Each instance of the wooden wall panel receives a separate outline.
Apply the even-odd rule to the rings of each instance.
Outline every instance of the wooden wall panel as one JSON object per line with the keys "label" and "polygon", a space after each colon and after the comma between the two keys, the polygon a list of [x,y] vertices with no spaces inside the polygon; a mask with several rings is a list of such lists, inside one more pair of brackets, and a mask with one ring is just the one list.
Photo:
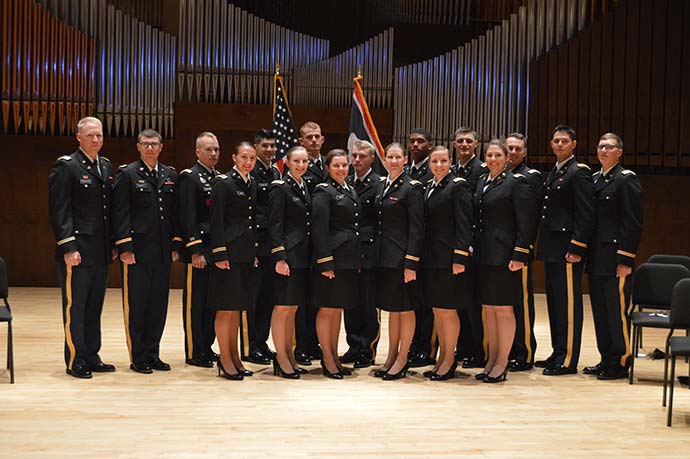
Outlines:
{"label": "wooden wall panel", "polygon": [[590,106],[590,82],[591,64],[590,60],[591,52],[591,31],[587,30],[577,34],[577,40],[579,44],[578,69],[578,95],[578,114],[577,131],[579,140],[578,152],[586,152],[589,148],[589,140],[590,122],[589,118]]}
{"label": "wooden wall panel", "polygon": [[589,73],[590,77],[589,98],[589,119],[588,134],[586,138],[581,139],[586,140],[585,144],[580,143],[578,150],[578,157],[581,162],[589,162],[589,156],[593,146],[597,145],[598,139],[601,133],[600,123],[601,119],[600,116],[602,93],[601,81],[602,53],[602,28],[601,23],[594,23],[591,28],[590,57],[590,64]]}
{"label": "wooden wall panel", "polygon": [[551,131],[554,126],[548,118],[549,94],[549,63],[546,59],[540,61],[539,72],[540,89],[539,112],[539,129],[538,133],[539,151],[546,159],[550,158],[551,154],[548,141],[551,135]]}
{"label": "wooden wall panel", "polygon": [[571,77],[569,66],[569,48],[567,45],[563,45],[558,48],[556,53],[557,57],[557,97],[555,100],[551,100],[550,103],[556,106],[556,124],[572,124],[572,121],[568,117],[568,105],[570,97],[568,92],[569,90],[569,81]]}
{"label": "wooden wall panel", "polygon": [[[558,72],[559,54],[559,50],[556,50],[548,55],[547,61],[548,65],[547,69],[548,87],[548,99],[546,102],[546,118],[547,122],[546,129],[547,133],[545,138],[549,141],[553,128],[559,124],[558,111],[559,98],[558,88],[559,76]],[[549,156],[551,155],[550,148],[546,148]]]}
{"label": "wooden wall panel", "polygon": [[640,165],[646,165],[650,164],[649,152],[650,152],[650,136],[651,85],[652,63],[652,51],[651,46],[643,45],[651,43],[652,37],[652,28],[653,2],[641,0],[640,5],[639,26],[640,30],[638,52],[638,95],[637,118],[637,152],[635,164]]}
{"label": "wooden wall panel", "polygon": [[690,166],[690,134],[690,101],[690,3],[684,1],[682,43],[683,43],[681,63],[682,63],[681,74],[681,97],[678,99],[681,101],[680,112],[680,124],[679,133],[681,134],[679,143],[680,159],[680,165],[686,167]]}
{"label": "wooden wall panel", "polygon": [[598,143],[598,138],[605,132],[612,131],[611,124],[612,103],[611,96],[612,91],[613,61],[613,46],[614,32],[613,28],[614,22],[612,13],[607,13],[602,18],[601,22],[602,26],[601,45],[601,59],[598,70],[600,75],[600,89],[599,98],[600,102],[599,113],[599,130],[589,138],[595,143],[590,144],[589,155],[591,164],[596,164],[596,152],[594,148]]}
{"label": "wooden wall panel", "polygon": [[626,21],[627,19],[625,3],[617,1],[613,16],[613,37],[612,60],[611,67],[612,71],[611,106],[611,117],[609,129],[610,130],[624,137],[623,117],[624,109],[625,82],[626,76],[625,72],[626,44]]}
{"label": "wooden wall panel", "polygon": [[528,115],[527,113],[528,126],[527,130],[533,134],[528,137],[528,149],[529,159],[533,162],[538,163],[544,154],[543,150],[539,149],[539,119],[540,121],[539,110],[540,78],[540,63],[536,60],[532,60],[529,64],[528,99]]}
{"label": "wooden wall panel", "polygon": [[679,162],[679,139],[681,135],[687,135],[687,133],[681,133],[679,120],[680,110],[681,60],[678,58],[682,56],[682,41],[683,15],[673,11],[682,11],[685,0],[669,0],[667,15],[667,43],[665,55],[666,65],[666,71],[663,132],[663,166],[677,166]]}
{"label": "wooden wall panel", "polygon": [[650,94],[651,98],[650,111],[650,165],[658,166],[662,164],[662,154],[664,143],[664,103],[666,99],[665,85],[667,72],[666,65],[666,55],[667,37],[666,28],[668,24],[668,0],[657,0],[653,2],[652,31],[651,87]]}
{"label": "wooden wall panel", "polygon": [[625,88],[623,104],[623,129],[624,153],[624,163],[628,165],[634,165],[638,154],[637,133],[638,87],[638,56],[639,24],[640,20],[639,13],[639,0],[632,0],[627,5],[627,9],[625,43],[625,69],[624,73],[625,83]]}
{"label": "wooden wall panel", "polygon": [[570,40],[567,44],[568,55],[566,70],[568,77],[568,82],[566,95],[568,104],[565,118],[570,125],[579,133],[579,129],[578,106],[580,97],[579,87],[580,71],[577,65],[579,62],[579,52],[580,44],[578,40]]}

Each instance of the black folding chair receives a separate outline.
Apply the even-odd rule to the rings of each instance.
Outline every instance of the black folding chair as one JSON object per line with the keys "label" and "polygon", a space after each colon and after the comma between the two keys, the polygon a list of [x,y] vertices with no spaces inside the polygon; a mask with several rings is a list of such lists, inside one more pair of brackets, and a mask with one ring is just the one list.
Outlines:
{"label": "black folding chair", "polygon": [[6,264],[4,260],[0,257],[0,296],[3,300],[4,306],[0,305],[0,322],[7,322],[8,326],[7,345],[7,367],[10,371],[10,382],[14,384],[14,371],[13,350],[12,327],[12,318],[10,306],[8,302],[8,282]]}
{"label": "black folding chair", "polygon": [[[686,336],[672,336],[673,331],[677,329],[690,329],[690,279],[683,279],[677,283],[673,292],[670,318],[671,332],[669,333],[664,376],[663,405],[666,406],[667,394],[667,385],[670,381],[670,388],[668,402],[668,411],[667,426],[672,426],[672,409],[674,392],[675,378],[676,357],[690,357],[690,337]],[[670,380],[668,374],[668,359],[671,358],[671,369]]]}
{"label": "black folding chair", "polygon": [[[690,272],[684,265],[645,263],[636,268],[633,285],[632,308],[638,307],[638,311],[632,313],[631,318],[633,329],[631,343],[633,350],[628,383],[633,384],[634,367],[635,359],[638,355],[639,349],[639,342],[638,337],[643,327],[663,329],[671,329],[669,311],[673,289],[678,281],[685,278],[690,278]],[[642,308],[658,310],[649,312],[641,311]]]}

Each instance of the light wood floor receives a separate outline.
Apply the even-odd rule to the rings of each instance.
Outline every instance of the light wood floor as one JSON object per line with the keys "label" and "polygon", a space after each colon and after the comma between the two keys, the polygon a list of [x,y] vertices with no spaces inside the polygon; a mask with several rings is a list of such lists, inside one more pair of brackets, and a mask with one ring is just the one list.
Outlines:
{"label": "light wood floor", "polygon": [[[173,372],[141,376],[128,369],[119,290],[108,290],[103,318],[103,359],[118,366],[117,373],[94,375],[93,380],[77,380],[66,375],[62,359],[63,334],[58,289],[14,288],[10,292],[15,320],[16,385],[6,384],[8,373],[0,370],[0,458],[50,458],[73,457],[116,458],[164,457],[168,458],[305,456],[472,457],[688,457],[690,450],[690,390],[677,387],[673,428],[665,427],[666,411],[661,405],[661,380],[664,361],[636,360],[640,380],[630,387],[626,381],[601,382],[582,374],[554,378],[542,376],[540,371],[510,373],[506,384],[489,385],[476,382],[465,369],[457,379],[436,384],[425,380],[418,371],[403,381],[383,382],[363,371],[343,381],[326,380],[315,371],[295,382],[273,377],[267,367],[248,365],[258,373],[240,383],[215,377],[215,370],[185,366],[183,357],[180,291],[172,291],[167,325],[162,344],[162,358],[172,364]],[[538,296],[536,335],[539,343],[538,356],[547,356],[549,339],[544,297]],[[591,317],[587,301],[581,367],[597,361]],[[645,348],[664,347],[662,334],[645,333]],[[6,333],[0,328],[0,362],[4,357]],[[387,347],[385,330],[378,360],[382,363]],[[687,373],[685,362],[678,369]]]}

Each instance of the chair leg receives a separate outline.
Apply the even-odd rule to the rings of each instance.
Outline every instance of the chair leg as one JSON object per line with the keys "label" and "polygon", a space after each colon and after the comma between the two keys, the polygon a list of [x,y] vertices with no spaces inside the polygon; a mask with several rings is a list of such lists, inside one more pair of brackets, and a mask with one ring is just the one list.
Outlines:
{"label": "chair leg", "polygon": [[671,370],[670,383],[670,387],[668,405],[668,409],[667,426],[671,427],[672,423],[672,409],[673,405],[674,385],[675,373],[676,357],[672,355]]}
{"label": "chair leg", "polygon": [[14,373],[13,350],[12,327],[11,320],[8,323],[8,343],[7,347],[8,357],[7,355],[8,360],[7,365],[10,372],[10,383],[14,385]]}
{"label": "chair leg", "polygon": [[632,385],[633,383],[633,379],[635,360],[637,356],[638,352],[638,339],[637,341],[638,333],[638,327],[635,325],[633,325],[632,343],[633,347],[633,354],[631,360],[631,364],[629,374],[629,384]]}
{"label": "chair leg", "polygon": [[663,393],[662,406],[666,406],[667,395],[668,373],[668,365],[669,347],[670,339],[673,333],[673,329],[668,334],[665,345],[664,362],[664,374]]}

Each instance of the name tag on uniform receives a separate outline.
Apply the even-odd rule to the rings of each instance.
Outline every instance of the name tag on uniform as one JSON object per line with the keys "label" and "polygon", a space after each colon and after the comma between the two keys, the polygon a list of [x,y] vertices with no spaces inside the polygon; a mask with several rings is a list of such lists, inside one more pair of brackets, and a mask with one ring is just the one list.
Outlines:
{"label": "name tag on uniform", "polygon": [[237,192],[237,196],[245,196],[245,193],[242,191],[237,191],[236,194]]}
{"label": "name tag on uniform", "polygon": [[165,180],[164,185],[173,185],[176,183],[173,181],[166,181]]}
{"label": "name tag on uniform", "polygon": [[83,175],[80,179],[80,184],[84,185],[88,184],[89,185],[93,183],[91,178],[87,175]]}
{"label": "name tag on uniform", "polygon": [[388,198],[389,200],[394,201],[398,201],[399,199],[399,198],[391,196],[391,197]]}
{"label": "name tag on uniform", "polygon": [[335,200],[337,201],[343,199],[345,196],[341,194],[342,195],[339,195],[335,196]]}
{"label": "name tag on uniform", "polygon": [[210,192],[212,189],[213,188],[209,185],[205,185],[203,188],[203,191],[208,192]]}

